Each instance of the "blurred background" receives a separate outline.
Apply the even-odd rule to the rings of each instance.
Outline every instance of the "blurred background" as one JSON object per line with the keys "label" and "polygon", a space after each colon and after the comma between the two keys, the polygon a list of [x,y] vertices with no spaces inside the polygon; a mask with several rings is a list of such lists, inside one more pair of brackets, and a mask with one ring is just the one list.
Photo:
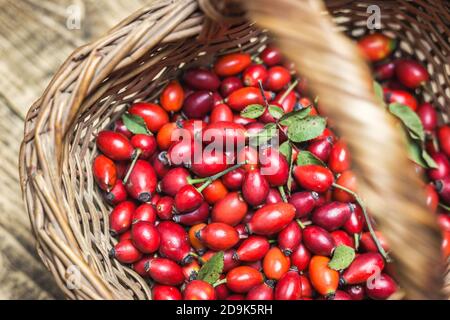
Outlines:
{"label": "blurred background", "polygon": [[63,296],[56,286],[53,279],[36,254],[34,237],[30,230],[29,220],[24,208],[19,184],[18,163],[18,153],[23,134],[23,123],[30,106],[43,92],[57,68],[63,63],[73,50],[102,34],[145,3],[143,0],[0,0],[0,187],[0,299],[62,299]]}

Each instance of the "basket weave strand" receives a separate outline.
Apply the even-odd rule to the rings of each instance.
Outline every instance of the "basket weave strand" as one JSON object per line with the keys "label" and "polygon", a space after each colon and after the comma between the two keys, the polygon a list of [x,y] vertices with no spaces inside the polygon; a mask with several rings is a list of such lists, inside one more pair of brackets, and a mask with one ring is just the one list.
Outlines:
{"label": "basket weave strand", "polygon": [[[164,0],[155,2],[133,14],[99,40],[78,49],[58,71],[43,95],[32,107],[26,119],[25,136],[21,151],[20,168],[24,197],[38,243],[38,251],[44,262],[54,275],[67,297],[73,299],[151,299],[149,286],[143,279],[128,268],[109,258],[108,253],[115,241],[109,236],[108,209],[96,187],[91,172],[91,163],[96,154],[95,133],[111,124],[131,102],[156,98],[164,85],[180,73],[180,66],[210,62],[214,55],[236,50],[254,53],[264,45],[268,35],[242,19],[235,1]],[[405,156],[404,142],[393,122],[377,104],[373,94],[369,71],[351,43],[339,33],[326,15],[320,1],[266,0],[245,1],[249,17],[274,35],[287,56],[298,64],[300,73],[308,77],[312,88],[320,97],[321,106],[350,146],[361,185],[361,192],[392,247],[399,281],[409,298],[440,298],[441,276],[439,254],[439,236],[433,216],[427,211],[419,194],[419,182]],[[430,100],[439,107],[444,121],[450,104],[449,75],[442,66],[449,66],[447,38],[450,34],[448,24],[449,8],[441,1],[400,1],[374,1],[381,6],[387,22],[384,26],[400,38],[405,46],[414,43],[409,34],[417,31],[410,19],[398,20],[398,15],[414,14],[426,32],[419,37],[429,44],[434,55],[425,54],[426,62],[434,66],[427,92]],[[347,18],[339,23],[348,32],[362,27],[356,23],[363,20],[366,7],[353,1],[329,1],[329,7],[334,16]],[[438,29],[433,26],[435,17],[443,17]],[[416,56],[416,52],[402,48],[402,52]],[[76,285],[68,287],[68,280]]]}

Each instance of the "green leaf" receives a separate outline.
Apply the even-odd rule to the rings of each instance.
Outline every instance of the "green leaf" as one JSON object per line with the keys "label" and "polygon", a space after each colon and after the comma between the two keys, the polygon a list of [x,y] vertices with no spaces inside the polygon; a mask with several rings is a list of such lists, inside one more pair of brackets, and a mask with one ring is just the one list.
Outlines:
{"label": "green leaf", "polygon": [[276,124],[272,123],[270,123],[265,125],[264,129],[259,132],[255,134],[251,134],[247,137],[249,137],[249,143],[252,145],[258,146],[265,143],[277,134],[277,129]]}
{"label": "green leaf", "polygon": [[422,141],[426,140],[425,139],[425,135],[423,127],[420,119],[416,113],[412,109],[407,106],[397,103],[391,103],[388,107],[390,112],[402,121],[402,122],[408,130],[412,138]]}
{"label": "green leaf", "polygon": [[311,165],[318,165],[325,166],[325,164],[323,162],[310,152],[308,151],[300,151],[297,156],[297,164],[298,166]]}
{"label": "green leaf", "polygon": [[220,278],[220,274],[222,273],[224,265],[224,252],[220,251],[212,256],[201,268],[198,273],[197,279],[202,280],[211,284],[214,284]]}
{"label": "green leaf", "polygon": [[322,117],[318,116],[311,116],[291,123],[288,127],[287,135],[290,140],[297,143],[307,141],[317,137],[323,132],[326,126],[326,119]]}
{"label": "green leaf", "polygon": [[385,105],[384,96],[384,92],[382,87],[377,81],[373,81],[373,87],[375,95],[382,104]]}
{"label": "green leaf", "polygon": [[335,250],[332,258],[328,265],[330,268],[338,271],[346,269],[353,261],[355,257],[355,251],[353,248],[343,245],[339,245]]}
{"label": "green leaf", "polygon": [[426,162],[423,157],[423,152],[419,144],[411,139],[408,139],[408,152],[410,160],[414,161],[417,164],[423,167],[424,168],[428,168],[428,166]]}
{"label": "green leaf", "polygon": [[284,114],[284,110],[281,108],[275,105],[269,105],[268,109],[270,114],[276,119],[280,119]]}
{"label": "green leaf", "polygon": [[130,113],[126,113],[122,115],[122,120],[127,129],[134,134],[151,134],[151,132],[149,131],[143,118],[137,115],[129,114]]}
{"label": "green leaf", "polygon": [[290,141],[287,141],[283,143],[279,146],[279,152],[285,156],[287,160],[288,159],[292,153],[292,147],[289,142]]}
{"label": "green leaf", "polygon": [[284,126],[289,126],[290,124],[302,119],[306,118],[309,114],[311,109],[310,107],[306,107],[297,111],[291,112],[286,114],[282,117],[280,118],[279,123]]}
{"label": "green leaf", "polygon": [[253,105],[249,105],[246,107],[241,111],[241,116],[246,118],[255,119],[259,117],[264,113],[265,109],[266,108],[261,105],[257,104],[251,104]]}
{"label": "green leaf", "polygon": [[429,168],[438,168],[438,166],[434,160],[428,153],[425,149],[422,149],[422,157],[424,161],[425,161]]}

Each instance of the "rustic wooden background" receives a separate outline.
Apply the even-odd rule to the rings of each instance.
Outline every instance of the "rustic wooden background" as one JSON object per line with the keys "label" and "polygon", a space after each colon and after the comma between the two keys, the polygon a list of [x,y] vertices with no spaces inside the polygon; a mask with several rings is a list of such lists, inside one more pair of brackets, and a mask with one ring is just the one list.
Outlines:
{"label": "rustic wooden background", "polygon": [[[29,221],[23,206],[18,178],[18,152],[23,133],[23,122],[28,109],[35,99],[39,97],[49,82],[56,69],[74,49],[101,34],[149,0],[0,0],[0,299],[60,299],[64,298],[56,286],[52,278],[40,261],[35,252],[33,236],[30,232]],[[77,20],[78,11],[81,19]],[[77,25],[78,21],[80,28],[76,30]]]}

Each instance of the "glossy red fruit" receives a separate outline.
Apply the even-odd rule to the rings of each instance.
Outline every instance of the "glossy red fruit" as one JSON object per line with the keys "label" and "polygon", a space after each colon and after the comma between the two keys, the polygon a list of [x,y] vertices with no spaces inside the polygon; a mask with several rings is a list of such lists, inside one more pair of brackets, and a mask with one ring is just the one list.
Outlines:
{"label": "glossy red fruit", "polygon": [[[370,232],[363,232],[360,238],[360,246],[364,251],[369,252],[379,252],[379,251],[374,241]],[[389,251],[389,246],[385,238],[381,232],[377,231],[375,231],[375,233],[382,247],[385,251]]]}
{"label": "glossy red fruit", "polygon": [[142,258],[142,253],[138,250],[130,239],[126,239],[117,243],[114,247],[110,252],[110,256],[115,258],[120,262],[124,264],[130,264],[136,262]]}
{"label": "glossy red fruit", "polygon": [[324,299],[328,300],[352,300],[352,298],[347,292],[340,290],[336,290],[336,292],[332,295],[329,296]]}
{"label": "glossy red fruit", "polygon": [[265,256],[263,260],[263,270],[266,277],[270,279],[278,280],[289,270],[290,266],[290,258],[284,255],[282,251],[277,247],[272,247]]}
{"label": "glossy red fruit", "polygon": [[174,200],[172,197],[166,196],[162,196],[157,202],[155,207],[158,218],[162,220],[168,220],[172,219],[174,212]]}
{"label": "glossy red fruit", "polygon": [[222,121],[224,122],[216,122],[208,125],[206,129],[203,133],[203,142],[213,142],[220,143],[224,150],[228,151],[230,150],[234,150],[235,147],[242,147],[245,143],[245,136],[246,132],[245,128],[241,125],[231,122]]}
{"label": "glossy red fruit", "polygon": [[309,145],[307,150],[324,162],[327,162],[329,158],[332,148],[332,139],[331,137],[327,137],[327,138],[319,140],[314,141]]}
{"label": "glossy red fruit", "polygon": [[450,205],[450,176],[448,176],[440,180],[435,181],[435,186],[440,198],[444,204],[449,205]]}
{"label": "glossy red fruit", "polygon": [[252,288],[247,294],[246,296],[246,300],[256,300],[260,301],[267,300],[273,300],[274,298],[274,282],[270,280],[266,280],[265,282]]}
{"label": "glossy red fruit", "polygon": [[274,188],[270,188],[269,191],[269,192],[266,198],[266,204],[274,204],[283,202],[281,195],[278,190]]}
{"label": "glossy red fruit", "polygon": [[134,152],[134,148],[127,137],[119,133],[112,131],[102,131],[98,133],[96,141],[97,146],[101,152],[109,158],[113,160],[119,161],[128,160],[132,158]]}
{"label": "glossy red fruit", "polygon": [[264,100],[262,95],[260,89],[255,87],[244,87],[233,92],[227,97],[226,102],[229,107],[235,111],[239,112],[249,105],[252,104],[263,104]]}
{"label": "glossy red fruit", "polygon": [[177,215],[173,216],[173,220],[177,223],[179,223],[185,225],[190,226],[204,222],[208,220],[210,210],[209,209],[209,205],[205,202],[203,202],[200,206],[200,207],[190,212],[185,213],[180,215]]}
{"label": "glossy red fruit", "polygon": [[190,244],[187,233],[182,226],[174,222],[170,221],[163,221],[158,224],[157,229],[161,237],[159,252],[162,256],[180,263],[184,265],[188,263],[192,260],[192,256],[190,254],[191,249]]}
{"label": "glossy red fruit", "polygon": [[170,169],[170,166],[169,166],[163,153],[159,153],[161,154],[154,154],[150,161],[156,173],[158,178],[161,179],[167,174]]}
{"label": "glossy red fruit", "polygon": [[318,226],[307,226],[303,231],[303,242],[310,252],[316,255],[326,256],[330,256],[334,250],[335,246],[336,246],[332,237],[329,232],[322,228]]}
{"label": "glossy red fruit", "polygon": [[323,296],[328,296],[333,295],[336,291],[339,285],[339,272],[328,267],[328,264],[330,260],[328,257],[320,256],[315,256],[310,260],[309,273],[311,283],[316,291]]}
{"label": "glossy red fruit", "polygon": [[141,258],[141,259],[131,265],[132,269],[141,276],[145,278],[146,277],[147,277],[146,267],[147,263],[153,258],[149,255],[146,255]]}
{"label": "glossy red fruit", "polygon": [[356,300],[359,301],[364,299],[366,295],[365,292],[364,286],[360,285],[352,285],[350,286],[349,286],[345,289],[347,293],[351,296],[352,300]]}
{"label": "glossy red fruit", "polygon": [[216,296],[214,287],[210,284],[204,281],[200,280],[193,280],[186,285],[183,292],[183,296],[184,300],[215,300]]}
{"label": "glossy red fruit", "polygon": [[264,84],[264,87],[271,91],[279,91],[289,84],[291,77],[290,71],[281,66],[272,66],[268,71],[268,75],[267,79]]}
{"label": "glossy red fruit", "polygon": [[128,113],[139,116],[143,118],[145,122],[147,127],[151,132],[155,133],[159,131],[163,125],[169,122],[169,117],[166,111],[158,105],[151,103],[140,102],[134,104],[129,108]]}
{"label": "glossy red fruit", "polygon": [[122,180],[117,180],[116,184],[114,186],[110,191],[105,193],[105,198],[108,203],[114,205],[116,205],[126,200],[128,196],[127,192]]}
{"label": "glossy red fruit", "polygon": [[141,152],[140,158],[143,159],[147,159],[151,157],[156,151],[157,147],[156,139],[152,136],[144,134],[135,134],[131,139],[131,145],[136,149],[140,149],[142,153]]}
{"label": "glossy red fruit", "polygon": [[210,249],[218,251],[223,250],[227,250],[231,248],[237,244],[239,240],[239,236],[236,230],[231,226],[224,223],[219,223],[215,222],[208,225],[197,233],[198,238]]}
{"label": "glossy red fruit", "polygon": [[190,88],[198,90],[206,90],[213,91],[219,88],[220,84],[220,79],[211,71],[206,69],[198,68],[190,69],[185,72],[183,76],[183,80]]}
{"label": "glossy red fruit", "polygon": [[330,155],[328,162],[328,166],[333,173],[341,173],[350,169],[351,164],[351,160],[349,151],[345,143],[341,140],[340,140],[334,144],[332,149]]}
{"label": "glossy red fruit", "polygon": [[354,205],[352,211],[348,220],[344,223],[343,228],[345,231],[351,234],[361,233],[364,227],[365,221],[363,213],[361,207],[358,205]]}
{"label": "glossy red fruit", "polygon": [[438,207],[439,200],[439,196],[435,189],[434,185],[430,183],[425,186],[426,203],[431,212],[436,212],[436,211]]}
{"label": "glossy red fruit", "polygon": [[284,111],[284,113],[288,113],[293,111],[297,102],[297,97],[294,91],[290,91],[289,93],[286,93],[288,89],[279,92],[273,100],[273,103],[280,106]]}
{"label": "glossy red fruit", "polygon": [[132,217],[136,208],[136,206],[133,202],[129,201],[125,201],[116,206],[112,211],[109,216],[110,230],[113,234],[120,234],[128,230],[131,226],[132,221]]}
{"label": "glossy red fruit", "polygon": [[98,155],[95,159],[93,163],[93,172],[94,178],[100,188],[105,191],[111,191],[116,184],[117,180],[117,171],[114,162],[110,159],[103,155]]}
{"label": "glossy red fruit", "polygon": [[192,185],[186,185],[179,190],[175,196],[174,201],[175,208],[177,212],[182,213],[195,210],[204,202],[202,194]]}
{"label": "glossy red fruit", "polygon": [[306,165],[302,166],[296,166],[293,173],[297,183],[302,187],[309,190],[321,193],[327,191],[331,186],[334,181],[334,177],[332,172],[328,168],[318,165]]}
{"label": "glossy red fruit", "polygon": [[[171,146],[167,152],[166,157],[169,164],[173,166],[177,166],[181,165],[188,166],[192,163],[193,159],[201,150],[201,144],[187,136],[182,139],[182,140],[171,145]],[[165,154],[164,152],[159,155]]]}
{"label": "glossy red fruit", "polygon": [[212,110],[214,101],[213,102],[212,92],[203,90],[201,91],[197,91],[193,93],[186,97],[182,110],[185,116],[189,119],[203,119]]}
{"label": "glossy red fruit", "polygon": [[251,236],[243,241],[235,252],[233,258],[238,261],[249,262],[257,261],[262,259],[270,249],[270,245],[266,237],[259,236]]}
{"label": "glossy red fruit", "polygon": [[126,175],[129,163],[128,161],[118,161],[114,163],[116,168],[117,179],[123,179],[125,176]]}
{"label": "glossy red fruit", "polygon": [[228,191],[220,179],[213,181],[209,186],[204,189],[202,193],[204,198],[208,204],[214,205],[215,204],[223,199],[227,196],[228,192]]}
{"label": "glossy red fruit", "polygon": [[291,204],[285,203],[278,203],[276,204],[272,204],[266,205],[260,209],[256,211],[247,224],[247,228],[251,234],[252,233],[262,235],[270,235],[276,233],[280,231],[284,228],[294,219],[295,213],[295,208]]}
{"label": "glossy red fruit", "polygon": [[288,201],[291,204],[295,207],[296,211],[296,218],[303,218],[308,216],[312,212],[314,208],[322,202],[318,193],[314,192],[303,191],[292,194]]}
{"label": "glossy red fruit", "polygon": [[181,293],[177,287],[155,284],[152,289],[152,299],[155,300],[182,300],[182,296]]}
{"label": "glossy red fruit", "polygon": [[288,179],[289,173],[289,165],[286,159],[283,155],[273,148],[270,147],[263,150],[259,159],[261,166],[261,172],[267,180],[271,186],[282,186],[286,184]]}
{"label": "glossy red fruit", "polygon": [[269,192],[269,185],[265,177],[260,173],[259,169],[247,171],[244,177],[242,185],[242,195],[245,200],[249,205],[253,206],[257,206],[265,202]]}
{"label": "glossy red fruit", "polygon": [[221,272],[225,273],[236,267],[240,265],[241,263],[235,259],[234,260],[234,255],[235,251],[233,250],[228,250],[224,252],[224,264],[223,271]]}
{"label": "glossy red fruit", "polygon": [[429,178],[433,180],[437,180],[442,179],[450,175],[450,163],[448,159],[445,154],[441,153],[435,153],[432,157],[435,162],[437,166],[437,168],[432,168],[426,171],[429,177]]}
{"label": "glossy red fruit", "polygon": [[225,154],[215,149],[210,152],[202,152],[201,157],[198,161],[195,159],[191,166],[191,171],[196,175],[200,177],[208,177],[216,174],[225,170],[228,166],[226,154]]}
{"label": "glossy red fruit", "polygon": [[160,102],[165,111],[170,112],[176,112],[180,110],[183,104],[185,95],[183,87],[179,83],[178,81],[174,80],[169,82],[166,86],[161,93],[160,98]]}
{"label": "glossy red fruit", "polygon": [[414,89],[422,85],[429,80],[429,74],[426,68],[418,62],[414,60],[408,59],[400,59],[395,62],[395,72],[398,80],[404,85],[409,88]]}
{"label": "glossy red fruit", "polygon": [[440,127],[437,132],[438,132],[437,136],[438,136],[439,143],[441,151],[447,155],[447,157],[450,157],[450,128],[449,124],[444,126]]}
{"label": "glossy red fruit", "polygon": [[384,300],[389,298],[393,294],[397,291],[397,286],[395,282],[391,277],[383,273],[378,276],[368,281],[367,280],[365,291],[368,297],[372,299],[379,300]]}
{"label": "glossy red fruit", "polygon": [[127,230],[127,231],[118,236],[118,241],[121,242],[125,240],[131,240],[131,230]]}
{"label": "glossy red fruit", "polygon": [[156,210],[153,206],[153,205],[146,203],[144,203],[137,207],[132,216],[132,223],[136,223],[142,221],[147,222],[153,224],[156,222],[157,215]]}
{"label": "glossy red fruit", "polygon": [[374,253],[371,252],[358,255],[351,264],[344,272],[342,275],[342,282],[346,284],[357,284],[366,282],[371,276],[375,274],[379,274],[384,268],[384,261],[382,257],[379,253]]}
{"label": "glossy red fruit", "polygon": [[416,99],[413,95],[408,92],[404,90],[396,89],[390,89],[384,88],[384,92],[385,100],[389,103],[399,103],[405,105],[409,107],[414,111],[417,109],[418,104]]}
{"label": "glossy red fruit", "polygon": [[152,253],[158,250],[160,243],[160,236],[158,231],[154,225],[148,222],[142,221],[133,224],[132,229],[132,238],[133,242],[138,249],[142,252],[148,254]]}
{"label": "glossy red fruit", "polygon": [[241,79],[239,77],[233,76],[232,77],[228,77],[222,80],[221,86],[220,87],[220,91],[223,97],[228,97],[230,94],[244,86]]}
{"label": "glossy red fruit", "polygon": [[243,199],[240,193],[236,192],[229,193],[222,199],[215,204],[212,210],[211,217],[213,222],[220,222],[225,223],[229,225],[234,226],[240,223],[245,216],[247,212],[248,208],[247,203]]}
{"label": "glossy red fruit", "polygon": [[367,35],[358,40],[358,46],[361,52],[366,59],[373,62],[382,60],[389,56],[393,51],[396,47],[396,42],[395,40],[384,35],[379,33],[376,33]]}
{"label": "glossy red fruit", "polygon": [[177,194],[179,190],[188,184],[187,179],[190,175],[188,171],[184,168],[179,167],[170,170],[162,179],[159,185],[159,189],[164,193],[172,197],[173,197]]}
{"label": "glossy red fruit", "polygon": [[333,239],[336,246],[337,247],[341,245],[344,245],[352,248],[356,247],[354,245],[354,241],[352,237],[349,234],[342,230],[337,230],[330,233]]}
{"label": "glossy red fruit", "polygon": [[254,287],[262,283],[264,279],[262,273],[258,271],[253,268],[246,266],[239,266],[229,271],[226,277],[227,283],[227,287],[234,292],[239,293],[246,293]]}
{"label": "glossy red fruit", "polygon": [[341,228],[350,217],[352,210],[351,204],[334,201],[326,204],[314,210],[312,216],[312,220],[313,224],[321,227],[328,231],[333,231]]}
{"label": "glossy red fruit", "polygon": [[[230,295],[230,291],[226,285],[225,283],[223,284],[222,284],[215,286],[216,300],[226,300]],[[221,275],[219,279],[221,280],[226,278],[224,275]]]}
{"label": "glossy red fruit", "polygon": [[375,78],[380,81],[385,80],[391,79],[395,74],[395,62],[389,61],[387,62],[379,65],[375,67],[374,74]]}
{"label": "glossy red fruit", "polygon": [[244,70],[243,75],[243,82],[245,86],[258,87],[258,82],[260,81],[263,83],[267,80],[268,76],[268,72],[264,65],[260,64],[253,64]]}
{"label": "glossy red fruit", "polygon": [[224,121],[227,122],[232,122],[233,120],[233,112],[229,106],[225,104],[220,104],[216,106],[215,106],[211,112],[210,117],[210,123],[215,123]]}
{"label": "glossy red fruit", "polygon": [[122,119],[117,119],[114,123],[114,131],[125,136],[125,137],[130,138],[133,136],[133,133],[130,131],[128,129],[125,125]]}
{"label": "glossy red fruit", "polygon": [[214,72],[218,75],[222,77],[226,77],[236,75],[241,72],[251,64],[251,56],[246,53],[231,53],[218,58],[214,65]]}
{"label": "glossy red fruit", "polygon": [[227,301],[238,300],[236,301],[245,300],[245,296],[244,295],[236,294],[231,294],[233,295],[229,295],[226,299]]}
{"label": "glossy red fruit", "polygon": [[423,103],[418,107],[417,111],[416,111],[420,119],[425,130],[430,132],[434,130],[436,128],[437,124],[437,113],[434,107],[429,103]]}
{"label": "glossy red fruit", "polygon": [[441,245],[441,253],[444,260],[447,260],[450,256],[450,232],[448,232],[444,231],[442,236],[443,238]]}
{"label": "glossy red fruit", "polygon": [[301,243],[293,252],[290,257],[292,266],[295,266],[298,270],[299,271],[304,271],[308,268],[311,257],[311,254],[307,248]]}
{"label": "glossy red fruit", "polygon": [[[357,179],[355,174],[350,170],[346,170],[348,171],[345,171],[341,174],[339,176],[336,180],[336,184],[337,184],[350,190],[356,193],[357,193]],[[338,188],[334,188],[333,191],[333,199],[342,202],[351,202],[355,201],[354,196],[349,193],[348,192]]]}
{"label": "glossy red fruit", "polygon": [[442,231],[445,231],[450,232],[450,215],[449,215],[445,213],[441,213],[439,214],[438,215],[438,223]]}
{"label": "glossy red fruit", "polygon": [[238,169],[233,170],[222,177],[222,181],[225,186],[230,190],[239,190],[241,187],[244,179],[245,173],[244,169],[240,168],[236,168]]}
{"label": "glossy red fruit", "polygon": [[273,46],[269,45],[260,53],[259,57],[263,62],[265,64],[268,66],[271,66],[282,63],[282,55],[281,51],[277,48]]}
{"label": "glossy red fruit", "polygon": [[160,284],[172,286],[177,286],[183,283],[185,279],[182,268],[178,264],[173,261],[169,259],[163,258],[153,258],[148,261],[145,268],[149,276],[155,281]]}
{"label": "glossy red fruit", "polygon": [[286,256],[290,256],[297,248],[300,244],[302,239],[302,231],[300,227],[296,221],[293,221],[285,227],[278,235],[278,246]]}
{"label": "glossy red fruit", "polygon": [[158,132],[156,136],[156,140],[158,148],[163,151],[168,150],[173,143],[175,143],[176,137],[176,133],[175,135],[176,130],[178,130],[177,124],[174,122],[169,122],[162,126],[160,130]]}
{"label": "glossy red fruit", "polygon": [[297,270],[289,270],[289,272],[285,273],[276,284],[275,293],[275,300],[299,300],[302,296],[302,283],[301,276],[299,275]]}
{"label": "glossy red fruit", "polygon": [[141,160],[137,160],[136,164],[132,171],[126,184],[127,191],[131,197],[142,202],[149,202],[153,194],[156,190],[157,183],[157,179],[156,174],[152,166],[147,161]]}

